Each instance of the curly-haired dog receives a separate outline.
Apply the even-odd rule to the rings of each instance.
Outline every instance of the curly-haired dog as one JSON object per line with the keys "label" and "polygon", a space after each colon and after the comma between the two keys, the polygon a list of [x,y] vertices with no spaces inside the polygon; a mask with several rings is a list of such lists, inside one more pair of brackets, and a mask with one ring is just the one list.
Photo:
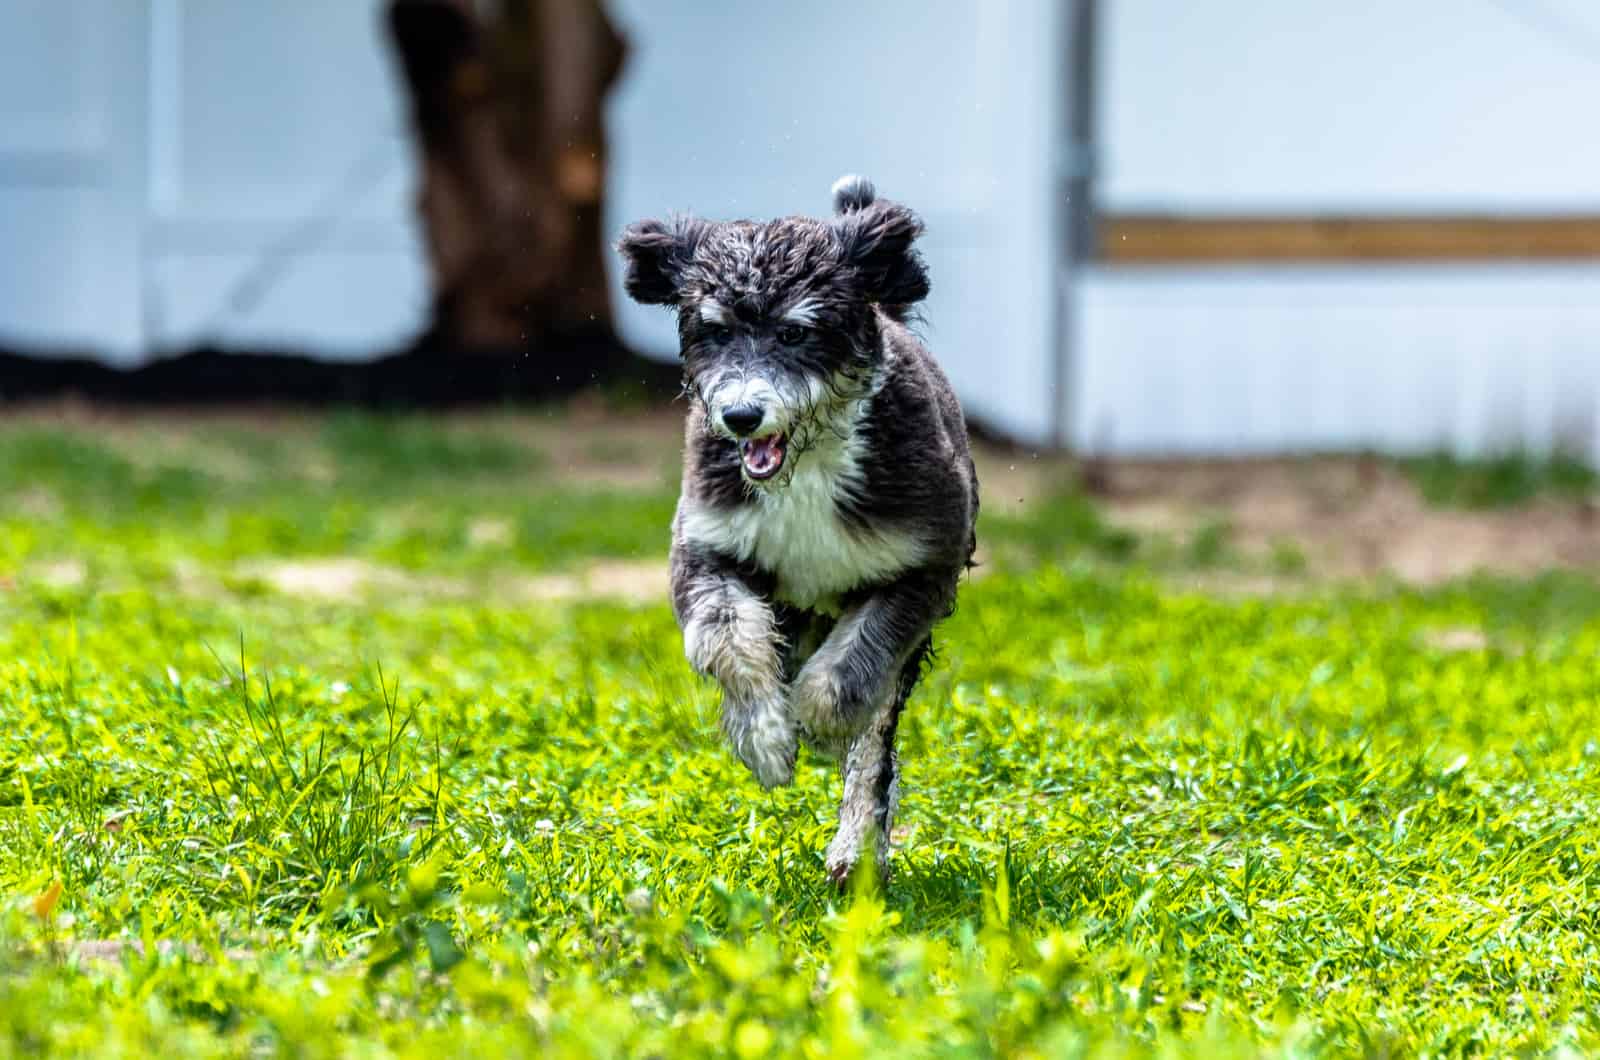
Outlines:
{"label": "curly-haired dog", "polygon": [[689,405],[684,469],[671,549],[672,600],[690,663],[722,685],[724,729],[737,755],[767,787],[791,782],[799,741],[843,759],[844,787],[838,830],[825,855],[828,873],[842,884],[870,838],[882,870],[899,787],[895,738],[898,717],[931,651],[931,630],[954,606],[959,580],[974,552],[978,493],[963,414],[945,375],[907,324],[908,313],[930,290],[926,268],[915,246],[922,222],[906,207],[877,199],[870,181],[847,176],[833,186],[835,217],[719,222],[689,218],[635,223],[620,238],[627,292],[637,301],[676,308]]}

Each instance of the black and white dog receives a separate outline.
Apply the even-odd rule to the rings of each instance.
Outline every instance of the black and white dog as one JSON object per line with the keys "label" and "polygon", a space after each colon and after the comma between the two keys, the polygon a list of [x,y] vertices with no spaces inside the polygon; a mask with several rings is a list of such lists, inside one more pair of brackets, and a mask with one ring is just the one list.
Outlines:
{"label": "black and white dog", "polygon": [[973,557],[978,494],[963,413],[942,371],[905,321],[929,290],[926,268],[914,244],[923,226],[909,208],[877,199],[870,181],[846,176],[834,185],[834,218],[789,217],[768,222],[644,221],[627,227],[620,241],[627,292],[639,302],[676,307],[689,405],[682,490],[673,526],[671,564],[672,600],[691,665],[722,685],[724,730],[738,756],[767,787],[791,782],[799,741],[843,759],[844,791],[837,833],[825,854],[828,873],[843,884],[871,836],[880,869],[884,869],[898,789],[896,722],[931,650],[931,630],[954,606],[959,579]]}

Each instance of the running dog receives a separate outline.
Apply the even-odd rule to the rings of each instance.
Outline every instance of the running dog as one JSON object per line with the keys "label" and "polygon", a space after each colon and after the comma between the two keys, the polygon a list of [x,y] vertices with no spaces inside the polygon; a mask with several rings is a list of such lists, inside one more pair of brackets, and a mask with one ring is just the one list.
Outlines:
{"label": "running dog", "polygon": [[671,594],[687,657],[696,670],[717,680],[723,692],[722,726],[736,754],[767,788],[792,782],[799,742],[843,760],[844,790],[836,834],[824,857],[829,877],[842,886],[869,844],[884,873],[900,781],[895,742],[898,718],[931,653],[933,627],[953,611],[959,581],[974,555],[978,491],[962,409],[945,376],[907,321],[930,290],[926,266],[915,245],[924,225],[903,205],[878,199],[869,180],[847,175],[833,186],[834,217],[720,222],[691,218],[641,221],[625,229],[619,242],[626,291],[634,300],[676,309],[688,407],[682,488],[671,535]]}

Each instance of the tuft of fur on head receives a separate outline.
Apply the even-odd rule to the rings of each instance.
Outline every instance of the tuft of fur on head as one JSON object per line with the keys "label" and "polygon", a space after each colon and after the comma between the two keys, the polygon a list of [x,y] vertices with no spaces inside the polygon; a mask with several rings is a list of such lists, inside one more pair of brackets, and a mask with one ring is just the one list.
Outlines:
{"label": "tuft of fur on head", "polygon": [[711,226],[709,222],[689,217],[673,217],[667,221],[645,220],[627,226],[618,241],[617,249],[624,261],[624,287],[629,296],[643,304],[679,305],[680,301],[680,280],[684,272],[693,262],[700,243]]}
{"label": "tuft of fur on head", "polygon": [[835,215],[842,216],[848,213],[864,209],[872,204],[876,198],[876,189],[869,179],[858,174],[847,174],[839,178],[832,186],[831,192],[834,211]]}
{"label": "tuft of fur on head", "polygon": [[924,224],[913,211],[897,203],[874,200],[870,205],[844,214],[833,222],[844,248],[844,257],[856,270],[860,287],[891,316],[901,319],[911,306],[927,297],[930,289],[926,264],[914,244],[924,231]]}

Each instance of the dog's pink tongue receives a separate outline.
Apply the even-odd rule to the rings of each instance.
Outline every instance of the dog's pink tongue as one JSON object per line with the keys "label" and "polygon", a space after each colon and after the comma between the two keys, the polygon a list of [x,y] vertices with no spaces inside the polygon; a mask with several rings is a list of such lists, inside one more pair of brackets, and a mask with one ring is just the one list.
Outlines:
{"label": "dog's pink tongue", "polygon": [[780,466],[783,458],[782,436],[774,435],[766,438],[748,440],[742,444],[742,456],[746,467],[752,475],[761,476],[773,473]]}

